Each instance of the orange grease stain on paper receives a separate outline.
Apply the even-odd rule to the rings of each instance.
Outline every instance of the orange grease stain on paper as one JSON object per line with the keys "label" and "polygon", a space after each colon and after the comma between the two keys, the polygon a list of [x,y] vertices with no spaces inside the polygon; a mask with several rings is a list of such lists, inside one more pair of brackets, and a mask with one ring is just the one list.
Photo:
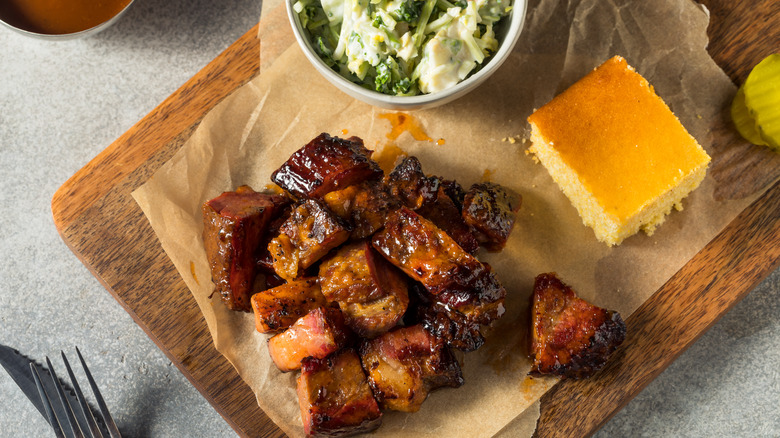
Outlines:
{"label": "orange grease stain on paper", "polygon": [[192,276],[196,283],[197,284],[199,285],[199,283],[195,270],[195,266],[193,261],[190,261],[190,268]]}
{"label": "orange grease stain on paper", "polygon": [[382,170],[387,174],[391,172],[395,165],[397,160],[401,157],[407,157],[408,153],[399,147],[394,143],[388,143],[384,145],[379,153],[372,157],[379,165]]}
{"label": "orange grease stain on paper", "polygon": [[525,393],[531,390],[533,385],[534,379],[531,375],[526,375],[524,379],[521,381],[519,386],[522,393]]}
{"label": "orange grease stain on paper", "polygon": [[[391,132],[387,134],[387,138],[394,141],[404,132],[409,132],[415,140],[433,142],[434,141],[423,129],[416,118],[408,114],[400,113],[384,113],[377,116],[387,120],[391,123]],[[446,141],[443,139],[439,139],[435,141],[437,145],[443,145]]]}
{"label": "orange grease stain on paper", "polygon": [[[415,117],[409,114],[401,113],[381,113],[378,117],[389,121],[392,129],[386,134],[386,138],[390,140],[381,146],[380,152],[371,158],[379,163],[380,167],[386,174],[391,172],[400,157],[407,157],[408,153],[400,148],[395,142],[404,132],[408,132],[416,141],[423,141],[434,143],[438,146],[445,145],[445,139],[441,138],[435,141],[428,135]],[[380,145],[378,141],[375,149],[380,149]],[[341,132],[345,133],[346,129]]]}
{"label": "orange grease stain on paper", "polygon": [[340,131],[341,135],[345,136],[350,132],[346,129],[343,129]]}
{"label": "orange grease stain on paper", "polygon": [[485,169],[482,176],[481,181],[482,182],[491,182],[491,178],[492,179],[494,174],[494,170],[489,169]]}

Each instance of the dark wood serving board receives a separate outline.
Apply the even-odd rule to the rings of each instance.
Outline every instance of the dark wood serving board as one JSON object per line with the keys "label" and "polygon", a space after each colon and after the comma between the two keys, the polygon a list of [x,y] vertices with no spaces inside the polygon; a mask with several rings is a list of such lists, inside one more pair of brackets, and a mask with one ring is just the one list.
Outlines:
{"label": "dark wood serving board", "polygon": [[[259,408],[254,395],[228,362],[216,350],[198,306],[161,247],[146,218],[130,195],[180,148],[205,114],[228,94],[257,75],[260,67],[260,40],[255,26],[65,183],[52,198],[54,221],[64,241],[159,347],[241,436],[284,436]],[[780,182],[776,182],[683,267],[627,320],[629,337],[611,364],[594,379],[562,382],[543,397],[537,436],[580,436],[592,434],[628,402],[725,313],[780,264]],[[780,50],[780,2],[773,0],[738,2],[727,0],[702,0],[711,12],[709,53],[737,85],[744,80],[752,66],[771,53]]]}

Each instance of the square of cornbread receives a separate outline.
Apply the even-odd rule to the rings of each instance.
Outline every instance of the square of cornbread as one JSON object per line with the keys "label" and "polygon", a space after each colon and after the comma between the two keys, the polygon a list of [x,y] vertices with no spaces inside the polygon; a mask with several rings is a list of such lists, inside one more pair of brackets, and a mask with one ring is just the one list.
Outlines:
{"label": "square of cornbread", "polygon": [[546,168],[554,180],[576,208],[584,223],[595,231],[597,239],[611,246],[619,244],[642,228],[649,236],[673,208],[682,209],[681,201],[703,181],[710,158],[663,101],[655,93],[651,85],[620,57],[616,55],[595,69],[527,118],[532,128],[531,139],[532,145],[529,149]]}

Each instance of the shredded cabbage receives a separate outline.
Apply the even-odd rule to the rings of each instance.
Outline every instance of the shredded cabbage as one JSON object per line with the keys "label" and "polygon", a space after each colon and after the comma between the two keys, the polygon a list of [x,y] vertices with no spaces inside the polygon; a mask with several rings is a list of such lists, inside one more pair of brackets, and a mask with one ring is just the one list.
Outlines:
{"label": "shredded cabbage", "polygon": [[453,86],[475,72],[498,47],[493,26],[512,11],[511,0],[459,0],[454,3],[448,0],[298,0],[293,6],[309,36],[312,46],[327,65],[353,82],[370,89],[387,94],[405,96],[437,92]]}

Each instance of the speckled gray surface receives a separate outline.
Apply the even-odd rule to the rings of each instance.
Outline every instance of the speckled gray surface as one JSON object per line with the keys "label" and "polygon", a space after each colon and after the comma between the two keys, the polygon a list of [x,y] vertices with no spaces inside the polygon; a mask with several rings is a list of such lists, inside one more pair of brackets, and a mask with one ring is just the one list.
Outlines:
{"label": "speckled gray surface", "polygon": [[[63,244],[54,227],[50,209],[51,196],[62,183],[257,22],[260,6],[259,0],[138,0],[114,27],[88,39],[60,42],[42,41],[24,37],[0,27],[0,196],[4,213],[0,218],[0,243],[4,260],[0,267],[0,342],[41,360],[78,345],[86,356],[122,431],[129,437],[234,436],[232,430]],[[625,436],[713,436],[778,437],[780,428],[780,271],[776,271],[654,381],[596,435],[600,437]],[[51,436],[45,422],[4,372],[0,372],[0,437]]]}

